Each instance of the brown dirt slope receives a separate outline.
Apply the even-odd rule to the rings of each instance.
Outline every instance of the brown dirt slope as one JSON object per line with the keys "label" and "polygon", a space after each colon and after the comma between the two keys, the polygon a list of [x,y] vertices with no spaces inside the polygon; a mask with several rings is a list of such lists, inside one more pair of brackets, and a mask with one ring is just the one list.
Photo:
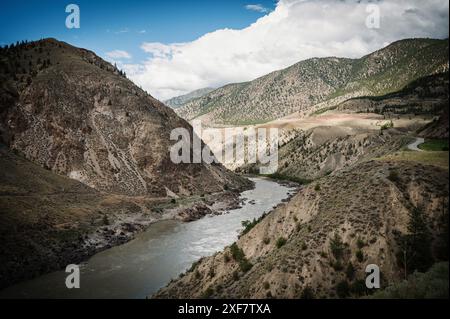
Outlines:
{"label": "brown dirt slope", "polygon": [[[243,251],[230,247],[219,253],[201,260],[189,271],[158,292],[154,297],[161,298],[217,297],[234,298],[299,298],[307,294],[325,298],[342,297],[343,291],[352,297],[358,297],[365,294],[364,282],[366,265],[372,263],[379,265],[382,275],[382,287],[403,278],[404,274],[397,259],[399,248],[399,238],[407,232],[409,213],[416,207],[420,208],[427,217],[427,224],[434,238],[433,250],[435,255],[439,235],[443,230],[442,215],[448,212],[448,169],[414,161],[382,158],[384,160],[371,160],[337,172],[332,176],[327,176],[305,187],[289,202],[275,209],[251,230],[237,241],[237,246]],[[340,257],[335,257],[330,242],[337,234],[342,240]]]}
{"label": "brown dirt slope", "polygon": [[12,149],[21,151],[28,159],[59,174],[76,179],[93,188],[111,193],[133,195],[166,196],[167,190],[180,195],[200,194],[223,190],[224,185],[237,188],[248,184],[245,180],[224,169],[221,165],[173,164],[169,156],[169,148],[175,142],[170,140],[170,134],[173,128],[184,127],[192,134],[192,129],[188,123],[181,119],[170,109],[133,84],[118,69],[87,50],[77,48],[54,39],[47,39],[0,50],[0,136],[2,141]]}

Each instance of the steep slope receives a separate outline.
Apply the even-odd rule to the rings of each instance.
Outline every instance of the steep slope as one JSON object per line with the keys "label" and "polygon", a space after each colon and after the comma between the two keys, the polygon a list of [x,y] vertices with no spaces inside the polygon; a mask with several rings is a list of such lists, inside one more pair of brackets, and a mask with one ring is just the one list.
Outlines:
{"label": "steep slope", "polygon": [[[366,265],[374,263],[380,267],[382,288],[405,277],[401,242],[410,231],[411,212],[419,211],[425,216],[424,223],[431,233],[432,257],[426,258],[426,263],[448,258],[448,160],[446,168],[434,166],[424,158],[415,160],[388,158],[369,161],[338,172],[333,176],[328,176],[304,188],[288,203],[280,205],[230,247],[193,265],[192,269],[158,292],[154,297],[161,298],[215,297],[236,298],[297,298],[314,296],[319,298],[342,297],[359,297],[368,293],[364,284]],[[408,262],[407,273],[413,272],[409,267]],[[419,156],[426,152],[417,152]]]}
{"label": "steep slope", "polygon": [[125,242],[151,222],[164,216],[156,210],[157,206],[170,200],[126,196],[102,193],[75,180],[54,173],[22,157],[18,151],[13,152],[0,143],[0,243],[0,289],[18,281],[25,280],[50,271],[60,269],[71,263],[79,263],[96,252],[112,245]]}
{"label": "steep slope", "polygon": [[[352,98],[331,108],[340,111],[362,113],[362,112],[388,115],[393,114],[406,114],[419,115],[423,114],[432,115],[438,115],[448,108],[449,92],[449,74],[448,72],[431,75],[414,81],[399,91],[385,95],[373,97],[364,97]],[[325,111],[320,109],[318,112]]]}
{"label": "steep slope", "polygon": [[194,164],[173,164],[170,158],[169,148],[176,141],[170,141],[171,130],[180,127],[187,128],[192,135],[192,128],[170,109],[137,87],[110,64],[97,57],[93,52],[77,48],[53,39],[19,44],[0,51],[1,86],[0,91],[0,134],[2,141],[12,149],[21,151],[28,159],[59,174],[68,176],[98,190],[119,194],[134,195],[166,196],[167,192],[185,195],[222,191],[225,184],[236,188],[246,185],[246,181],[230,173],[220,165]]}
{"label": "steep slope", "polygon": [[376,96],[398,91],[409,83],[417,79],[431,74],[448,71],[448,40],[414,39],[409,39],[396,42],[380,50],[359,59],[331,58],[315,58],[303,61],[283,70],[274,72],[250,82],[227,85],[189,103],[177,110],[178,114],[188,120],[200,117],[211,125],[226,124],[245,124],[265,122],[297,112],[302,116],[320,108],[333,106],[350,98],[360,96]]}
{"label": "steep slope", "polygon": [[191,92],[187,94],[171,98],[171,99],[164,101],[164,104],[174,109],[181,107],[193,100],[197,98],[199,98],[211,92],[216,89],[210,88],[203,88]]}

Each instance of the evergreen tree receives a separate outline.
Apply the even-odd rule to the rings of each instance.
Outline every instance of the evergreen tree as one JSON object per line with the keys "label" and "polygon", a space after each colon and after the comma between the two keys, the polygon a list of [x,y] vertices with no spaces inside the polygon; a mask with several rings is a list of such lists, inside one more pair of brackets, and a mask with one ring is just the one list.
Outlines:
{"label": "evergreen tree", "polygon": [[409,215],[408,234],[404,235],[400,242],[401,247],[400,256],[398,256],[404,269],[405,277],[409,274],[415,271],[424,272],[433,264],[433,258],[431,252],[431,237],[427,226],[426,217],[421,209],[415,208],[410,211]]}

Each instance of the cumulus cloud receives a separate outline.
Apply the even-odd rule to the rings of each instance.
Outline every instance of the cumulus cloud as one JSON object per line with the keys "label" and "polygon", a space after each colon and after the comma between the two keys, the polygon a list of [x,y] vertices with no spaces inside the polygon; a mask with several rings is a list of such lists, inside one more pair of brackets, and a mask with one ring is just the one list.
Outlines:
{"label": "cumulus cloud", "polygon": [[268,10],[270,9],[266,8],[260,4],[249,4],[244,7],[248,10],[254,11],[258,12],[263,13],[266,13],[270,11]]}
{"label": "cumulus cloud", "polygon": [[[416,37],[448,38],[448,17],[449,4],[447,0],[382,0],[378,1],[350,0],[339,1],[331,0],[279,0],[275,9],[244,29],[222,29],[206,34],[192,42],[182,43],[143,43],[141,47],[149,56],[147,60],[141,64],[128,64],[123,66],[130,78],[154,96],[162,100],[203,87],[218,87],[228,83],[248,81],[276,70],[284,68],[302,60],[313,57],[335,56],[356,58],[365,55],[399,39]],[[366,20],[369,14],[366,10],[369,3],[377,3],[381,13],[380,29],[369,29],[366,25]]]}
{"label": "cumulus cloud", "polygon": [[118,59],[118,60],[123,59],[131,59],[131,55],[126,51],[120,50],[112,50],[114,51],[107,52],[106,55],[108,57],[115,60]]}

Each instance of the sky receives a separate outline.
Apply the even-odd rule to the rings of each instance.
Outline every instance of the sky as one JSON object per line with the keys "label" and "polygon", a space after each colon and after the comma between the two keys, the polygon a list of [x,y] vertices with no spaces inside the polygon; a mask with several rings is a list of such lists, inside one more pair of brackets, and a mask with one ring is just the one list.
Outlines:
{"label": "sky", "polygon": [[[248,81],[308,58],[333,56],[357,58],[383,47],[396,40],[415,37],[448,38],[449,0],[254,0],[220,0],[162,1],[74,0],[70,1],[52,0],[1,0],[0,5],[0,46],[22,40],[36,40],[41,38],[52,37],[93,51],[103,58],[118,65],[127,72],[128,77],[155,97],[162,100],[205,87],[217,87],[230,83]],[[66,27],[66,6],[72,3],[80,7],[80,29]]]}

